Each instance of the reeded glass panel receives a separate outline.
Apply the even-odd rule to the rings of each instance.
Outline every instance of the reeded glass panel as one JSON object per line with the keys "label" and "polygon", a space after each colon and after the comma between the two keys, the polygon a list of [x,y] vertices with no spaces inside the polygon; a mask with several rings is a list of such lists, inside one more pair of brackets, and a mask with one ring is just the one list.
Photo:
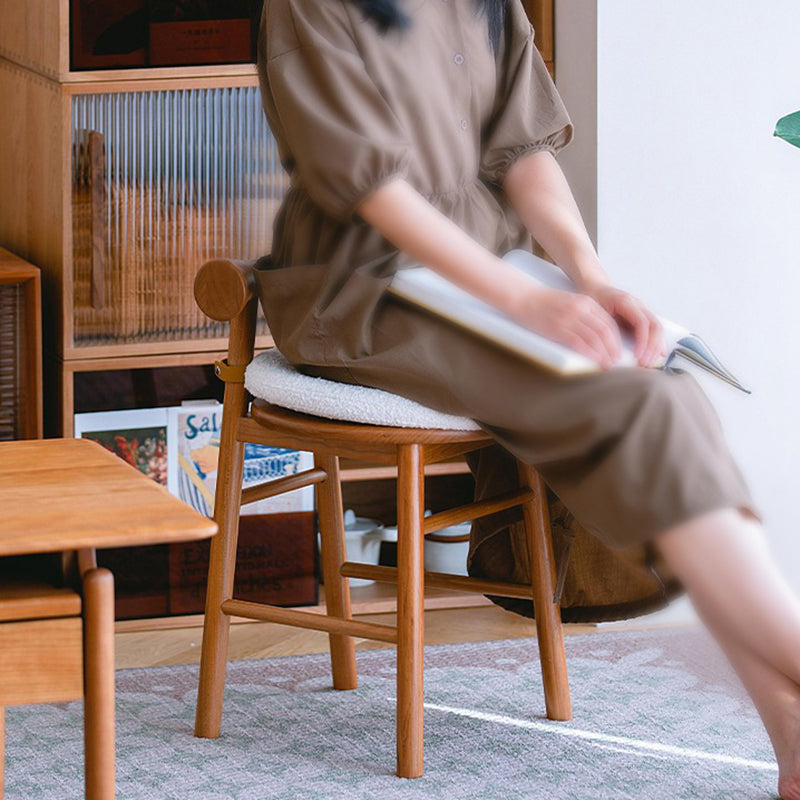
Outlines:
{"label": "reeded glass panel", "polygon": [[21,373],[23,365],[22,344],[24,336],[20,284],[0,284],[0,442],[19,438],[22,407],[24,400],[24,390]]}
{"label": "reeded glass panel", "polygon": [[[205,318],[193,299],[193,278],[201,263],[212,257],[255,258],[270,251],[273,217],[288,184],[262,110],[257,87],[114,93],[73,97],[74,315],[76,344],[117,344],[211,338],[226,335],[226,327]],[[258,333],[266,333],[265,321],[260,317]]]}

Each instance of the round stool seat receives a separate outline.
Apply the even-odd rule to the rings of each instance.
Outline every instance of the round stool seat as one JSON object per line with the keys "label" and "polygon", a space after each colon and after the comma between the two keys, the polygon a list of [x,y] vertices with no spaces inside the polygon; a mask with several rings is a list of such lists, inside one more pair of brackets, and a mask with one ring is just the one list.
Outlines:
{"label": "round stool seat", "polygon": [[297,370],[276,347],[256,356],[248,366],[245,375],[245,387],[250,394],[270,404],[314,416],[375,426],[460,431],[482,431],[473,419],[440,412],[403,397],[377,388],[334,381],[320,377],[307,375]]}

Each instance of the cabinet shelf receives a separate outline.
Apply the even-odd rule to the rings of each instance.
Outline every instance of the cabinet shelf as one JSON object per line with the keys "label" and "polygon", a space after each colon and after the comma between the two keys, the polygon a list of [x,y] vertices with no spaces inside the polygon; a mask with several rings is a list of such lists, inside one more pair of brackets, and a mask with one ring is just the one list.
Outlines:
{"label": "cabinet shelf", "polygon": [[69,86],[71,91],[86,91],[86,84],[95,85],[100,91],[115,91],[139,82],[143,88],[151,88],[155,81],[174,87],[175,82],[191,81],[198,85],[212,85],[216,83],[227,85],[257,85],[257,77],[255,63],[238,64],[208,65],[172,67],[142,67],[95,70],[69,71],[63,76],[62,83]]}

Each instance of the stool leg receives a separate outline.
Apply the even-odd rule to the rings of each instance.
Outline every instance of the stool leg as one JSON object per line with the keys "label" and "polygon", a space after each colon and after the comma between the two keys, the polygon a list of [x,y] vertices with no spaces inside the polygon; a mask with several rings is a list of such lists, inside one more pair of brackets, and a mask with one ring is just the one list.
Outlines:
{"label": "stool leg", "polygon": [[93,569],[86,573],[83,580],[84,596],[84,691],[85,775],[86,800],[112,800],[115,796],[115,722],[114,689],[114,583],[112,574],[107,569]]}
{"label": "stool leg", "polygon": [[[341,576],[340,569],[346,558],[345,532],[338,457],[315,455],[315,468],[324,470],[328,476],[325,481],[315,484],[322,552],[322,566],[327,613],[346,619],[351,619],[351,604],[348,579]],[[334,689],[343,690],[356,689],[357,683],[354,637],[338,634],[329,634]]]}
{"label": "stool leg", "polygon": [[416,444],[398,446],[397,514],[398,518],[398,578],[397,625],[398,629],[397,678],[397,775],[406,778],[416,778],[423,774],[423,693],[424,591],[423,552],[424,465],[422,445]]}
{"label": "stool leg", "polygon": [[518,467],[521,485],[530,487],[534,494],[534,499],[522,505],[530,555],[534,607],[539,647],[547,717],[551,719],[564,721],[572,718],[571,702],[562,627],[559,606],[554,602],[555,588],[555,568],[545,482],[534,468],[518,460]]}
{"label": "stool leg", "polygon": [[224,412],[214,516],[218,526],[218,533],[212,538],[201,656],[201,663],[195,726],[195,736],[202,738],[217,738],[220,733],[230,629],[230,617],[221,611],[221,604],[232,597],[233,592],[241,498],[244,451],[244,443],[235,440],[235,428],[227,429],[224,415],[228,413],[227,406]]}

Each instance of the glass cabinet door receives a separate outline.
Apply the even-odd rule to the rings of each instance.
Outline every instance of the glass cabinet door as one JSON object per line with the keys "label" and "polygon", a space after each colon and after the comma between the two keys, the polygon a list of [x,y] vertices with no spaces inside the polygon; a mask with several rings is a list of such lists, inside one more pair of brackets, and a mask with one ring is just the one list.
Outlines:
{"label": "glass cabinet door", "polygon": [[[214,338],[226,335],[225,326],[205,318],[193,299],[193,277],[203,261],[216,257],[252,259],[270,252],[273,217],[289,184],[263,113],[258,87],[202,88],[78,95],[72,98],[73,302],[75,345],[107,345]],[[268,333],[261,315],[257,334]]]}

